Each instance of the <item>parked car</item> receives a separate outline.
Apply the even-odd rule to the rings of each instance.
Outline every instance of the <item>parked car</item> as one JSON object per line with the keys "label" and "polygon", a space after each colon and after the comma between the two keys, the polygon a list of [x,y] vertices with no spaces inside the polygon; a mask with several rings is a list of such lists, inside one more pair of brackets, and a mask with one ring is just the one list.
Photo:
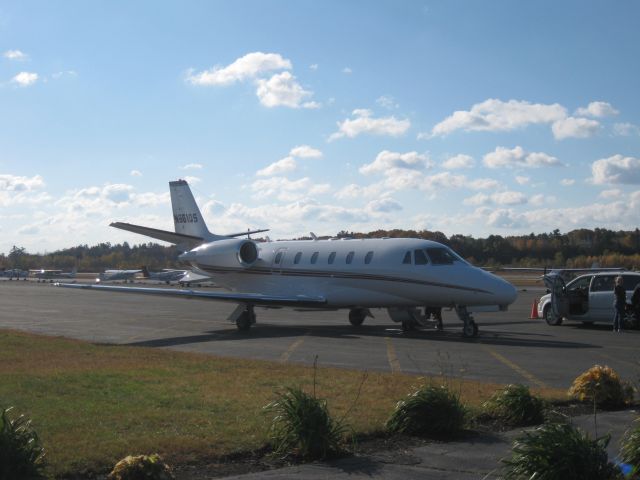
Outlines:
{"label": "parked car", "polygon": [[[640,281],[640,272],[599,272],[579,276],[565,285],[561,277],[557,275],[550,275],[545,277],[545,282],[549,288],[549,293],[541,297],[538,304],[538,310],[548,325],[559,325],[564,320],[580,321],[586,324],[599,323],[605,323],[612,324],[614,315],[614,284],[616,276],[622,276],[624,280],[624,286],[627,293],[627,301],[630,302],[633,290]],[[556,306],[552,305],[552,296]]]}

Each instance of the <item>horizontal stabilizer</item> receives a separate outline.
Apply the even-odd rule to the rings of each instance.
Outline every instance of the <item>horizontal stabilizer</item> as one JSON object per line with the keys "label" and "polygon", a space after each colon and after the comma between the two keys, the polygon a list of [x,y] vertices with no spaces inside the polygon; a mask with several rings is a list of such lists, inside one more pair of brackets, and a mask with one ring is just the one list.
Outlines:
{"label": "horizontal stabilizer", "polygon": [[252,234],[266,232],[270,230],[268,229],[259,229],[255,230],[248,230],[244,232],[240,232],[225,235],[223,236],[233,238],[245,235],[250,235]]}
{"label": "horizontal stabilizer", "polygon": [[184,289],[156,288],[130,287],[98,285],[88,284],[64,283],[55,283],[59,287],[92,290],[122,293],[128,293],[189,298],[196,298],[230,302],[240,304],[247,304],[261,306],[266,306],[317,307],[326,304],[326,299],[322,297],[269,295],[250,293],[222,292],[208,292],[196,290]]}
{"label": "horizontal stabilizer", "polygon": [[181,244],[186,244],[194,246],[204,242],[205,238],[168,231],[147,227],[121,222],[115,222],[110,224],[110,226],[135,233],[171,243],[176,245]]}

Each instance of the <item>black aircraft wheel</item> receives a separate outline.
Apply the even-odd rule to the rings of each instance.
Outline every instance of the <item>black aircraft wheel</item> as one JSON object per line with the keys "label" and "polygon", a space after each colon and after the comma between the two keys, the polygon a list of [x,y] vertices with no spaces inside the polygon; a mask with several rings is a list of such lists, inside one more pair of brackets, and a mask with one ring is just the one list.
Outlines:
{"label": "black aircraft wheel", "polygon": [[354,326],[358,326],[362,325],[362,324],[365,319],[367,315],[367,313],[365,309],[351,309],[349,313],[349,322]]}
{"label": "black aircraft wheel", "polygon": [[248,331],[253,323],[255,323],[255,317],[252,311],[246,311],[241,314],[236,321],[236,326],[239,331]]}
{"label": "black aircraft wheel", "polygon": [[556,317],[553,312],[551,307],[547,306],[544,311],[543,315],[547,324],[551,326],[556,326],[561,324],[562,322],[562,318]]}
{"label": "black aircraft wheel", "polygon": [[469,338],[473,337],[477,337],[478,333],[478,327],[476,323],[472,320],[468,322],[463,326],[463,336]]}

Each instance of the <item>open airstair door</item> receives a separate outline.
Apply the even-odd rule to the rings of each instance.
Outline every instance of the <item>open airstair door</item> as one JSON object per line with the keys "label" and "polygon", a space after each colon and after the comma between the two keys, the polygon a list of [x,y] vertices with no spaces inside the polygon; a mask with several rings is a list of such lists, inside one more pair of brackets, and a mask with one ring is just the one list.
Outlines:
{"label": "open airstair door", "polygon": [[550,291],[551,295],[551,308],[555,317],[560,319],[568,315],[570,303],[569,298],[566,292],[566,285],[564,279],[559,275],[555,273],[544,275],[543,279],[545,284]]}

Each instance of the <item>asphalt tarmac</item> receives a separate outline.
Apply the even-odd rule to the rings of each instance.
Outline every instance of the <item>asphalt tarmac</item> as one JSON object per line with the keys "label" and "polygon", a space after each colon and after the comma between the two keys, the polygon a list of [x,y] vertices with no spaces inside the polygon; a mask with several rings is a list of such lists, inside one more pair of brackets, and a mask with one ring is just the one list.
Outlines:
{"label": "asphalt tarmac", "polygon": [[507,312],[474,314],[480,330],[478,338],[469,339],[462,337],[462,325],[453,311],[443,311],[445,331],[428,328],[407,333],[390,320],[385,310],[374,310],[375,319],[368,318],[360,328],[349,325],[346,311],[316,312],[298,312],[288,309],[256,309],[257,322],[248,333],[242,333],[226,320],[235,305],[220,302],[66,289],[43,282],[2,280],[0,284],[0,327],[50,335],[57,335],[100,343],[147,346],[223,356],[312,364],[317,355],[319,365],[414,374],[439,374],[498,383],[523,383],[535,387],[568,388],[577,375],[595,364],[605,364],[615,369],[623,379],[637,383],[640,371],[639,330],[615,334],[607,326],[586,326],[576,323],[550,327],[541,319],[529,319],[532,302],[545,292],[539,287],[520,289],[518,298]]}

